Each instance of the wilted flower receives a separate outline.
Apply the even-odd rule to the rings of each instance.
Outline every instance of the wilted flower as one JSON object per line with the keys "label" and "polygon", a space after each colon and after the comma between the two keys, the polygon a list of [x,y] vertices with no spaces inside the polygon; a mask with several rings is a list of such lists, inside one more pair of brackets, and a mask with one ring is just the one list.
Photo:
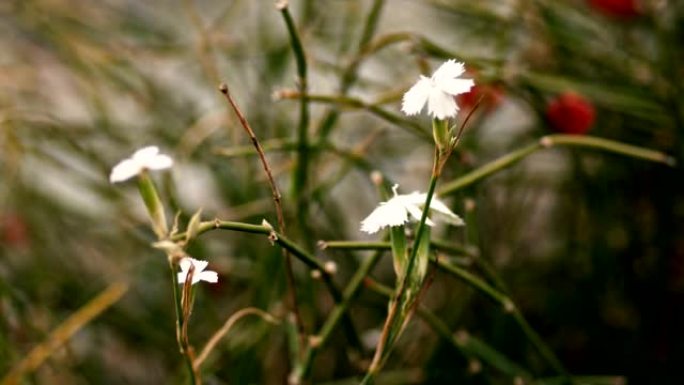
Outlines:
{"label": "wilted flower", "polygon": [[122,160],[112,170],[109,178],[111,183],[121,182],[131,178],[139,174],[144,170],[157,170],[169,168],[173,165],[173,160],[168,156],[163,154],[159,154],[159,148],[155,146],[150,146],[137,150],[130,158]]}
{"label": "wilted flower", "polygon": [[469,91],[474,84],[473,79],[457,79],[465,72],[463,63],[457,62],[452,59],[442,64],[434,73],[431,78],[421,75],[417,83],[407,91],[404,95],[402,103],[402,111],[408,115],[414,115],[420,112],[427,101],[428,109],[428,113],[440,120],[455,116],[459,109],[454,97],[455,96]]}
{"label": "wilted flower", "polygon": [[[396,190],[398,185],[393,186],[394,197],[385,202],[381,202],[379,206],[367,217],[361,223],[361,231],[371,234],[376,232],[382,228],[389,226],[402,226],[411,218],[419,222],[422,214],[422,207],[425,203],[427,194],[416,192],[409,194],[398,195]],[[435,197],[433,197],[429,208],[440,215],[446,221],[454,225],[464,225],[463,220],[449,209],[444,203]],[[428,217],[425,223],[430,226],[434,226],[434,222]]]}
{"label": "wilted flower", "polygon": [[191,266],[195,266],[192,277],[192,283],[193,285],[200,281],[204,281],[212,283],[218,282],[218,274],[214,271],[205,270],[208,265],[207,261],[198,260],[188,257],[181,259],[180,264],[181,271],[177,273],[178,275],[178,280],[179,284],[184,284],[185,282]]}
{"label": "wilted flower", "polygon": [[555,99],[551,101],[547,108],[546,115],[552,129],[560,133],[581,135],[586,133],[593,125],[595,118],[595,108],[590,102],[580,95],[572,92],[567,92],[559,96]]}

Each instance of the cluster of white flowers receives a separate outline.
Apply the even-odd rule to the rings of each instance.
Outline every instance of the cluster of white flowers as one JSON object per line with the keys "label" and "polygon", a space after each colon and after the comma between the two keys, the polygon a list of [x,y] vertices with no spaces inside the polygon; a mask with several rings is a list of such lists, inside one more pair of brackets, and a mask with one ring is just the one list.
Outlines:
{"label": "cluster of white flowers", "polygon": [[426,102],[428,106],[428,113],[440,120],[455,116],[459,109],[454,97],[457,95],[468,92],[474,85],[473,79],[458,79],[465,71],[463,63],[456,61],[452,59],[442,64],[434,73],[430,78],[421,75],[417,83],[406,92],[403,98],[402,105],[402,111],[408,115],[415,115],[422,111]]}
{"label": "cluster of white flowers", "polygon": [[[397,194],[398,184],[393,187],[394,197],[385,202],[381,202],[379,206],[361,222],[361,231],[372,234],[385,227],[400,226],[405,224],[412,218],[417,221],[420,220],[427,195],[426,193],[415,192],[408,194]],[[429,209],[436,213],[447,222],[456,225],[464,225],[463,220],[449,209],[442,201],[435,197],[432,198]],[[428,217],[425,223],[430,226],[434,226],[434,222]]]}
{"label": "cluster of white flowers", "polygon": [[[431,77],[421,75],[418,81],[404,95],[402,102],[402,111],[408,115],[415,115],[422,111],[426,103],[430,115],[439,120],[455,116],[459,110],[454,96],[470,91],[474,84],[473,79],[458,79],[465,71],[464,64],[453,59],[445,62],[437,69]],[[401,195],[397,194],[396,184],[393,188],[394,197],[387,201],[382,203],[367,217],[361,223],[361,231],[371,234],[385,227],[400,226],[405,224],[412,218],[419,221],[422,214],[422,208],[428,194],[416,192]],[[450,223],[456,225],[464,225],[462,219],[455,214],[441,201],[433,196],[429,209],[439,214]],[[430,226],[435,225],[431,218],[426,218],[426,224]]]}
{"label": "cluster of white flowers", "polygon": [[[429,114],[440,120],[455,116],[459,109],[454,97],[459,94],[468,92],[474,84],[473,79],[458,79],[465,72],[463,64],[452,59],[442,64],[430,78],[421,75],[417,83],[406,92],[402,101],[402,111],[408,115],[419,114],[427,103]],[[361,231],[372,234],[385,227],[402,226],[412,219],[420,221],[427,194],[416,192],[401,195],[397,193],[397,184],[393,188],[394,197],[382,203],[361,222]],[[109,178],[111,183],[123,182],[147,170],[157,170],[169,168],[173,165],[173,161],[169,156],[159,153],[159,148],[155,146],[148,146],[137,151],[129,158],[122,161],[113,168]],[[202,281],[214,283],[218,281],[218,273],[207,270],[208,262],[186,257],[180,261],[181,271],[177,273],[179,283],[184,283],[191,267],[194,266],[192,284]],[[463,220],[453,212],[437,197],[433,197],[429,209],[453,225],[464,225]],[[425,224],[434,227],[434,222],[428,217]]]}

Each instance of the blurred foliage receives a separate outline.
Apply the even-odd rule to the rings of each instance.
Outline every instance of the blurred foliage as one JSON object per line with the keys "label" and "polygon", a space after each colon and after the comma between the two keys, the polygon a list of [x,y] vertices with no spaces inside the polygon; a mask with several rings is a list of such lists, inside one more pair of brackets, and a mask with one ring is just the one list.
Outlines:
{"label": "blurred foliage", "polygon": [[[5,0],[0,7],[0,377],[48,335],[50,331],[111,283],[125,278],[132,283],[127,296],[88,325],[24,381],[39,384],[183,383],[185,376],[175,340],[172,290],[165,256],[149,246],[156,239],[148,226],[143,205],[131,184],[111,186],[106,177],[114,164],[144,145],[156,144],[176,159],[172,173],[154,175],[172,212],[180,211],[182,224],[202,206],[205,218],[276,223],[270,193],[257,158],[243,148],[250,143],[215,87],[225,80],[268,152],[285,200],[289,236],[320,259],[337,261],[336,283],[343,289],[366,255],[362,252],[315,250],[316,240],[369,240],[358,232],[358,223],[380,201],[368,173],[377,169],[407,192],[425,189],[429,177],[431,149],[428,118],[407,119],[398,113],[401,95],[422,74],[450,57],[465,61],[485,97],[443,179],[443,183],[554,131],[544,115],[551,100],[567,91],[580,94],[596,108],[596,120],[589,134],[662,151],[684,160],[684,2],[671,0],[641,0],[636,14],[613,14],[581,0],[387,0],[312,0],[290,1],[307,57],[311,115],[309,176],[304,190],[292,189],[300,101],[286,97],[296,86],[296,67],[285,24],[270,1]],[[684,179],[680,169],[596,151],[572,148],[542,150],[488,179],[455,192],[449,202],[466,220],[468,228],[439,230],[440,238],[471,248],[498,273],[504,288],[572,375],[625,375],[630,383],[682,383],[680,363],[684,356],[684,199]],[[281,254],[264,236],[224,231],[205,234],[187,250],[196,258],[207,259],[220,275],[220,283],[199,288],[191,324],[191,340],[200,347],[234,311],[251,305],[281,315],[286,284]],[[557,374],[545,363],[511,318],[484,296],[439,270],[422,301],[451,333],[468,333],[529,372],[540,383],[555,383]],[[399,343],[378,383],[511,383],[510,373],[463,354],[416,317]],[[290,371],[286,330],[258,321],[243,321],[223,340],[203,369],[206,384],[282,384]],[[360,376],[374,346],[350,354],[348,336],[339,328],[314,360],[312,378],[316,384]],[[301,263],[296,262],[299,301],[307,329],[313,334],[325,320],[333,304],[329,294]],[[364,289],[349,311],[363,340],[372,340],[386,315],[386,298]],[[388,254],[371,274],[382,283],[394,282]],[[578,377],[578,383],[601,383],[618,379]],[[468,269],[486,275],[468,256]],[[380,12],[374,26],[372,6]]]}

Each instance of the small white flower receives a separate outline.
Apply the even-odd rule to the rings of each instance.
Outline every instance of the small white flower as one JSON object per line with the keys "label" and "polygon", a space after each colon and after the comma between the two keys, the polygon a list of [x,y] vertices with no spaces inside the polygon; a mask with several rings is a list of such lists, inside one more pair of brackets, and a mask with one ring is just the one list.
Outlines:
{"label": "small white flower", "polygon": [[[394,197],[385,202],[381,202],[379,206],[367,217],[361,223],[361,231],[372,234],[385,227],[390,226],[402,226],[411,218],[419,222],[422,214],[422,208],[428,194],[416,192],[409,194],[397,195],[397,189],[398,185],[393,186]],[[449,209],[442,201],[433,196],[430,206],[430,209],[441,215],[444,220],[454,225],[464,225],[463,220]],[[425,223],[430,226],[434,226],[434,222],[428,217]]]}
{"label": "small white flower", "polygon": [[139,174],[144,170],[157,170],[169,168],[173,165],[173,160],[168,156],[163,154],[159,154],[159,148],[155,146],[149,146],[138,150],[129,158],[123,160],[113,167],[109,178],[111,183],[121,182],[131,178]]}
{"label": "small white flower", "polygon": [[407,91],[404,95],[402,103],[402,111],[408,115],[414,115],[420,113],[427,101],[428,107],[428,112],[434,117],[441,120],[446,118],[455,116],[459,109],[454,98],[456,95],[468,92],[474,84],[473,79],[456,79],[465,72],[463,63],[454,61],[453,59],[442,64],[434,73],[431,78],[421,75],[417,83]]}
{"label": "small white flower", "polygon": [[185,282],[191,266],[195,266],[192,277],[192,283],[193,285],[200,281],[204,281],[212,283],[218,282],[218,274],[214,271],[204,270],[208,265],[208,261],[197,260],[192,258],[186,257],[179,262],[181,270],[178,274],[178,280],[179,284],[184,284]]}

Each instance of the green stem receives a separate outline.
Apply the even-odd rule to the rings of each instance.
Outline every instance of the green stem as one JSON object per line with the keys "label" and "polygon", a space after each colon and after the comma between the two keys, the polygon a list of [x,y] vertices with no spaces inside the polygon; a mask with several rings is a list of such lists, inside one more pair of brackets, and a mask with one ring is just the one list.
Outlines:
{"label": "green stem", "polygon": [[549,147],[557,145],[562,145],[598,149],[640,159],[661,163],[671,166],[676,166],[676,160],[664,153],[657,151],[616,141],[606,139],[597,137],[572,135],[557,134],[555,135],[549,135],[540,139],[540,143],[545,146]]}
{"label": "green stem", "polygon": [[168,233],[168,229],[163,205],[160,199],[155,186],[147,171],[143,170],[138,177],[138,186],[140,194],[144,202],[151,220],[152,228],[159,239],[162,239],[166,237]]}
{"label": "green stem", "polygon": [[529,324],[510,297],[486,283],[485,281],[477,277],[465,270],[459,267],[442,260],[438,260],[437,265],[443,270],[456,276],[471,286],[483,293],[502,306],[505,312],[511,314],[514,319],[528,339],[552,368],[565,377],[569,375],[561,363],[552,351],[543,340]]}
{"label": "green stem", "polygon": [[[432,262],[437,264],[439,268],[455,276],[493,300],[495,302],[501,305],[506,312],[510,313],[523,332],[535,347],[546,360],[557,372],[565,375],[567,373],[563,366],[554,354],[539,336],[531,327],[527,321],[517,308],[515,304],[509,296],[503,292],[493,287],[483,280],[466,270],[442,259],[431,258]],[[389,250],[391,246],[388,242],[359,242],[329,241],[322,244],[325,248],[368,250]]]}
{"label": "green stem", "polygon": [[[207,221],[201,222],[197,228],[196,237],[206,232],[218,229],[265,235],[269,236],[271,241],[290,253],[310,268],[321,272],[321,277],[336,304],[339,304],[343,299],[343,295],[334,283],[331,274],[325,270],[324,264],[313,255],[309,253],[290,240],[269,227],[238,222],[226,221],[217,220],[211,221]],[[348,314],[345,314],[343,321],[345,325],[345,329],[350,333],[354,332],[353,324]],[[185,240],[185,233],[179,233],[170,238],[173,241]],[[349,335],[350,340],[358,340],[358,336],[354,335]]]}
{"label": "green stem", "polygon": [[[308,98],[304,97],[300,99],[300,118],[297,130],[297,161],[293,177],[292,192],[297,199],[297,209],[300,224],[307,224],[308,200],[305,193],[309,170],[309,154],[308,131],[310,118],[309,107],[309,103]],[[308,91],[307,68],[306,55],[297,29],[288,7],[286,6],[280,9],[281,14],[286,24],[291,44],[295,57],[298,77],[297,86],[298,92],[302,95],[306,95]]]}
{"label": "green stem", "polygon": [[393,343],[397,336],[397,322],[400,314],[399,307],[402,306],[406,295],[409,281],[416,263],[417,256],[421,239],[426,226],[426,219],[439,176],[437,169],[440,161],[438,152],[435,152],[434,166],[425,202],[420,221],[419,221],[413,244],[400,285],[397,289],[396,298],[392,300],[389,312],[384,325],[382,334],[372,362],[361,384],[373,384],[374,378],[381,369],[392,347]]}
{"label": "green stem", "polygon": [[179,350],[183,357],[190,381],[190,385],[199,385],[199,381],[196,377],[196,372],[193,365],[193,358],[189,351],[189,347],[184,342],[181,337],[181,331],[184,327],[184,323],[180,290],[180,285],[177,278],[176,265],[173,261],[173,258],[169,258],[169,263],[172,279],[173,290],[176,318],[176,333]]}
{"label": "green stem", "polygon": [[304,358],[300,366],[295,369],[294,376],[294,384],[300,384],[304,378],[308,376],[312,367],[313,360],[316,354],[322,347],[326,345],[330,338],[334,329],[347,311],[352,301],[356,296],[365,279],[381,257],[383,251],[378,251],[366,260],[362,264],[352,277],[343,294],[342,301],[335,306],[311,344],[308,345],[304,353]]}
{"label": "green stem", "polygon": [[[357,250],[391,250],[391,242],[370,242],[348,241],[320,241],[320,247],[324,249]],[[466,255],[472,257],[477,257],[477,252],[468,248],[458,245],[439,240],[431,240],[430,243],[431,249],[441,250],[456,255]]]}
{"label": "green stem", "polygon": [[[382,9],[384,5],[385,0],[375,0],[365,22],[358,45],[357,57],[349,63],[345,69],[341,77],[339,87],[340,94],[344,96],[348,93],[348,91],[357,79],[357,71],[363,57],[362,54],[376,31]],[[335,109],[329,111],[321,121],[318,131],[319,141],[326,140],[339,117],[339,111]]]}
{"label": "green stem", "polygon": [[301,94],[294,92],[290,92],[281,96],[284,98],[305,98],[312,102],[335,104],[347,107],[363,109],[371,113],[388,122],[408,130],[412,133],[424,139],[431,139],[431,133],[425,132],[419,124],[412,120],[406,119],[401,116],[385,110],[376,105],[367,103],[359,99],[342,95]]}
{"label": "green stem", "polygon": [[[291,253],[312,269],[317,269],[321,270],[322,274],[326,275],[323,263],[319,261],[316,257],[305,251],[292,241],[277,232],[271,228],[265,226],[249,224],[241,222],[215,220],[213,221],[202,221],[197,228],[196,237],[206,232],[218,229],[229,230],[254,234],[273,235],[274,237],[273,242],[279,245]],[[170,240],[174,241],[184,240],[185,232],[173,235]]]}
{"label": "green stem", "polygon": [[588,136],[556,134],[542,137],[538,142],[531,144],[507,154],[484,165],[444,185],[439,191],[439,195],[448,195],[477,182],[518,162],[536,151],[558,145],[598,149],[636,158],[665,164],[671,166],[676,164],[675,159],[661,152],[606,139]]}
{"label": "green stem", "polygon": [[[416,310],[416,314],[432,328],[434,332],[447,341],[464,355],[469,358],[474,356],[480,359],[498,369],[503,373],[527,379],[531,378],[531,375],[517,364],[513,362],[504,355],[484,342],[462,331],[454,335],[447,325],[438,317],[428,309],[420,305]],[[373,280],[367,280],[366,287],[374,291],[387,297],[392,297],[392,289]]]}

